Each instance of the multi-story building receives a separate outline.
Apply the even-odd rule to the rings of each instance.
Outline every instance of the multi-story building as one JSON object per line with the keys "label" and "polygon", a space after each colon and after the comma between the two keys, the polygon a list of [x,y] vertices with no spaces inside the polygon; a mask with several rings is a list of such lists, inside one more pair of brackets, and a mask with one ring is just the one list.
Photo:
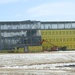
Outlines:
{"label": "multi-story building", "polygon": [[40,43],[43,39],[55,45],[60,47],[65,46],[67,46],[68,50],[75,49],[75,23],[74,21],[70,21],[54,22],[45,22],[37,21],[33,21],[27,20],[29,21],[16,21],[4,22],[0,22],[0,50],[11,50],[16,48],[14,47],[20,48],[24,48],[25,50],[26,51],[36,49],[34,50],[38,49],[42,49],[42,50],[46,49],[50,49],[52,46],[52,45],[46,42],[41,43],[43,44]]}

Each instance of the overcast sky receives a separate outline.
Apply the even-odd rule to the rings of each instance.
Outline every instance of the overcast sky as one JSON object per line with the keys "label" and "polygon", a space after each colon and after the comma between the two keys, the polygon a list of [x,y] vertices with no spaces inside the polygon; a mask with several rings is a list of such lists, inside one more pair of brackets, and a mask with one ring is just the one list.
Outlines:
{"label": "overcast sky", "polygon": [[46,21],[75,21],[75,0],[0,0],[0,21],[18,21],[31,20]]}

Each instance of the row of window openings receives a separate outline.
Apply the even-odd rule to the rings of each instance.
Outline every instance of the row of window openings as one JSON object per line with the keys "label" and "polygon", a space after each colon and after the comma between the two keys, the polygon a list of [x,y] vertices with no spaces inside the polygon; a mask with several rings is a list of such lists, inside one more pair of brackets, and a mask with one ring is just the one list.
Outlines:
{"label": "row of window openings", "polygon": [[31,29],[29,28],[34,29],[40,28],[43,29],[51,29],[64,28],[75,28],[75,24],[69,25],[65,24],[67,25],[62,25],[62,23],[60,27],[60,25],[39,25],[35,24],[31,25],[25,25],[27,24],[23,25],[1,25],[1,29],[22,29],[20,28],[25,29]]}
{"label": "row of window openings", "polygon": [[22,27],[24,26],[18,27],[14,27],[16,26],[12,27],[1,27],[1,29],[58,29],[56,28],[51,28],[43,27],[45,28],[39,27],[28,27],[26,26]]}
{"label": "row of window openings", "polygon": [[55,34],[57,35],[58,34],[75,34],[75,31],[67,31],[61,32],[63,31],[59,32],[42,32],[42,36],[43,35]]}
{"label": "row of window openings", "polygon": [[62,24],[51,24],[49,25],[45,24],[41,24],[41,28],[44,29],[59,29],[62,28],[60,29],[65,28],[75,28],[75,23],[69,24],[64,24],[66,23]]}
{"label": "row of window openings", "polygon": [[[27,34],[1,34],[1,37],[13,37],[18,36],[22,37],[23,36],[27,36]],[[31,36],[41,36],[38,34],[30,35],[32,34],[28,35]]]}
{"label": "row of window openings", "polygon": [[6,37],[18,36],[22,36],[22,35],[26,36],[26,33],[2,33],[1,36]]}
{"label": "row of window openings", "polygon": [[[11,43],[11,42],[19,42],[19,39],[17,40],[17,39],[14,39],[15,40],[11,39],[10,41],[9,39],[1,40],[1,42],[10,42]],[[27,41],[26,40],[22,40],[22,42],[34,42],[34,43],[38,42],[37,40],[32,40],[32,39],[29,41],[27,40]],[[21,41],[21,40],[20,41]]]}
{"label": "row of window openings", "polygon": [[45,39],[46,41],[53,42],[58,41],[56,42],[61,41],[75,41],[75,38],[62,38],[64,39],[61,38],[59,39]]}
{"label": "row of window openings", "polygon": [[37,29],[41,27],[37,25],[15,25],[11,26],[13,25],[8,26],[4,25],[6,26],[1,26],[1,29],[31,29],[29,28],[34,29],[36,29],[37,27]]}
{"label": "row of window openings", "polygon": [[[46,35],[53,34],[57,34],[55,35],[60,34],[64,33],[62,34],[66,33],[70,33],[70,34],[74,33],[75,35],[75,31],[70,32],[72,31],[67,32],[69,31],[65,32],[51,32],[53,33],[49,32],[48,33],[46,32],[42,32],[42,36],[43,35],[45,34]],[[8,36],[13,35],[22,35],[22,34],[26,35],[26,32],[20,32],[16,33],[7,33],[9,34],[5,33],[1,33],[2,37],[4,35],[10,35]]]}

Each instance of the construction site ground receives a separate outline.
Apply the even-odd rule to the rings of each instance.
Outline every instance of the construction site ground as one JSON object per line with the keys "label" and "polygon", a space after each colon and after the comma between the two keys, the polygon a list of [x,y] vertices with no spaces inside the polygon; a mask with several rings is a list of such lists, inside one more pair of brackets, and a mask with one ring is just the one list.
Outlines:
{"label": "construction site ground", "polygon": [[17,54],[11,53],[6,53],[8,54],[4,53],[5,54],[0,53],[0,75],[75,75],[75,51],[52,51],[50,52],[34,53],[18,53],[20,54],[16,53]]}

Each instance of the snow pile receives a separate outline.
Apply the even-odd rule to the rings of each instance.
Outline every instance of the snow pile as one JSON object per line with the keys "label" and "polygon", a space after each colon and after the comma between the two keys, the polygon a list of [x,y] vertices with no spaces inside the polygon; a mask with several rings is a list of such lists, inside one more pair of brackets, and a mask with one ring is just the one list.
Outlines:
{"label": "snow pile", "polygon": [[0,64],[0,68],[6,68],[15,69],[13,68],[18,69],[16,68],[23,69],[21,68],[26,69],[58,69],[60,68],[56,66],[72,65],[75,65],[75,52],[73,51],[66,51],[62,52],[64,51],[58,51],[60,52],[56,52],[44,53],[36,53],[22,54],[0,54],[0,61],[1,59]]}
{"label": "snow pile", "polygon": [[69,67],[65,67],[63,66],[75,65],[75,63],[57,63],[55,64],[46,64],[36,65],[26,66],[28,65],[24,66],[7,66],[1,67],[5,69],[5,68],[12,69],[27,69],[25,70],[34,69],[38,69],[36,70],[42,69],[40,70],[44,69],[42,70],[47,69],[45,70],[50,69],[60,69],[60,67],[63,69],[67,69],[65,68],[72,69]]}

